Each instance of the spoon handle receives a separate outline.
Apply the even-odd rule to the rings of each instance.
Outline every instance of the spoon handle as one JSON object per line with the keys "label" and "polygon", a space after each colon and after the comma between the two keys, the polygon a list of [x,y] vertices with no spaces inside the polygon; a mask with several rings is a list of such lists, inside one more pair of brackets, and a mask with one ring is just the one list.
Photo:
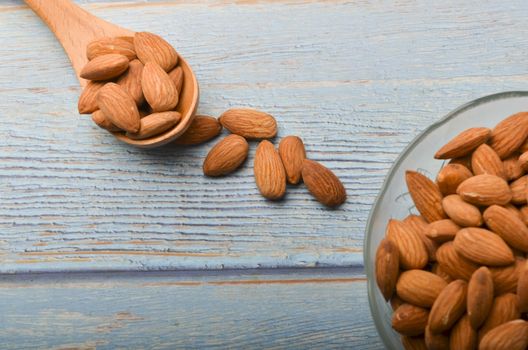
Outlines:
{"label": "spoon handle", "polygon": [[[107,22],[89,13],[69,0],[25,0],[26,4],[41,18],[52,31],[66,52],[78,77],[82,67],[87,63],[86,52],[86,48],[87,44],[96,39],[101,37],[108,36],[131,35],[132,32],[120,27]],[[82,85],[86,82],[79,78]]]}

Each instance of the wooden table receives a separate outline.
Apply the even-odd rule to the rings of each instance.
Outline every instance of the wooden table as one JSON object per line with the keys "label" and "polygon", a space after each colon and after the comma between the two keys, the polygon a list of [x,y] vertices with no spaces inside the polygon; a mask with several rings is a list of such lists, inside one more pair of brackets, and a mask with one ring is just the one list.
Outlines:
{"label": "wooden table", "polygon": [[528,4],[524,1],[402,1],[392,2],[340,1],[133,1],[87,0],[77,2],[96,15],[130,29],[154,31],[167,38],[192,65],[201,85],[200,113],[216,115],[233,106],[255,107],[274,114],[280,124],[280,135],[296,134],[304,138],[309,156],[329,166],[342,178],[350,198],[339,210],[327,210],[312,199],[304,186],[288,188],[287,200],[276,203],[263,200],[255,187],[251,168],[255,146],[245,167],[228,178],[212,179],[202,176],[201,162],[213,143],[191,148],[171,146],[156,150],[139,150],[120,143],[75,112],[79,88],[64,52],[47,28],[20,0],[3,0],[0,6],[0,269],[0,339],[3,349],[33,348],[78,349],[150,348],[155,349],[196,348],[337,348],[376,349],[382,347],[368,310],[362,251],[364,229],[369,210],[394,159],[421,130],[461,103],[499,91],[525,89],[528,51]]}

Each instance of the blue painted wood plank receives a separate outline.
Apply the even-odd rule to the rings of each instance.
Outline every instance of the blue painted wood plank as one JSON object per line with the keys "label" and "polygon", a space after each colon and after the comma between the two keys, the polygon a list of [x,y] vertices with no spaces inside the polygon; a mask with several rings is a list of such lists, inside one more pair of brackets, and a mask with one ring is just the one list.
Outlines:
{"label": "blue painted wood plank", "polygon": [[312,269],[277,272],[269,271],[254,272],[233,271],[222,274],[171,272],[160,273],[62,274],[0,277],[0,338],[3,349],[144,349],[208,348],[213,349],[281,349],[288,348],[311,349],[378,349],[382,347],[371,320],[366,299],[366,282],[360,270],[348,269]]}
{"label": "blue painted wood plank", "polygon": [[234,175],[220,180],[202,177],[200,164],[213,142],[201,147],[184,148],[172,146],[159,150],[144,151],[124,146],[91,124],[89,117],[77,116],[76,105],[79,89],[66,57],[48,29],[19,0],[4,0],[0,6],[0,116],[0,272],[199,269],[307,266],[362,266],[362,243],[366,218],[385,175],[397,155],[418,132],[455,107],[477,97],[498,91],[526,89],[525,59],[528,55],[527,3],[523,1],[497,2],[464,1],[375,3],[342,1],[160,1],[79,1],[88,11],[133,30],[152,30],[168,38],[193,65],[202,87],[201,113],[217,115],[231,106],[251,106],[274,113],[280,125],[280,135],[297,134],[305,140],[309,156],[329,166],[342,178],[350,198],[340,210],[328,211],[313,200],[303,186],[288,189],[286,201],[275,203],[265,201],[258,193],[251,174],[254,144],[246,166]]}

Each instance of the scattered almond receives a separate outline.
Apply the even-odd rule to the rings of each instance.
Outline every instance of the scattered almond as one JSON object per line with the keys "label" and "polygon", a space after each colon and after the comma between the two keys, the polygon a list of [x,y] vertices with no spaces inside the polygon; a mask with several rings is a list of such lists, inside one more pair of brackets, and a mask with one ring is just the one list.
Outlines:
{"label": "scattered almond", "polygon": [[318,201],[327,206],[332,207],[336,207],[344,203],[346,199],[346,191],[343,185],[337,176],[333,172],[316,161],[306,159],[303,161],[302,172],[302,179],[310,192]]}
{"label": "scattered almond", "polygon": [[271,142],[264,140],[258,146],[255,154],[254,165],[254,171],[255,181],[260,192],[266,199],[275,200],[281,199],[284,195],[286,190],[286,173],[279,154]]}
{"label": "scattered almond", "polygon": [[203,163],[203,171],[206,176],[222,176],[233,172],[244,162],[248,155],[249,145],[245,139],[237,135],[229,135],[214,146],[209,152]]}
{"label": "scattered almond", "polygon": [[295,136],[287,136],[280,141],[279,148],[279,153],[287,175],[287,179],[288,183],[293,184],[297,184],[301,181],[303,162],[306,158],[306,154],[303,141],[299,137]]}
{"label": "scattered almond", "polygon": [[239,109],[231,109],[225,112],[220,116],[219,120],[223,127],[230,131],[231,133],[239,135],[248,139],[269,139],[275,137],[277,133],[277,124],[274,117],[266,113],[252,109],[245,109],[241,108]]}
{"label": "scattered almond", "polygon": [[176,139],[175,143],[181,145],[195,145],[203,143],[208,141],[220,134],[222,127],[216,118],[208,116],[197,115],[185,133],[177,139]]}

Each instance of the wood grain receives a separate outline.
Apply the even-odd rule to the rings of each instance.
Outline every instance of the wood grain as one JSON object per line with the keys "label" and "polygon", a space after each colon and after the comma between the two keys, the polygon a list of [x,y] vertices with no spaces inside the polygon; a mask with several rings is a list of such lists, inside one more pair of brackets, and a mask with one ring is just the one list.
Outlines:
{"label": "wood grain", "polygon": [[117,348],[138,349],[225,349],[229,348],[258,349],[281,349],[289,347],[308,349],[378,349],[382,347],[373,325],[364,321],[369,318],[365,280],[360,271],[352,269],[287,270],[282,273],[270,271],[253,272],[233,271],[219,275],[210,273],[109,273],[61,274],[0,277],[0,297],[2,301],[0,336],[3,349],[113,349]]}
{"label": "wood grain", "polygon": [[268,202],[259,195],[252,176],[254,143],[245,168],[225,179],[203,178],[200,165],[214,141],[204,146],[186,148],[171,145],[159,150],[138,150],[121,144],[75,112],[79,86],[60,45],[40,20],[16,0],[4,0],[0,6],[0,27],[5,34],[0,49],[0,191],[0,272],[124,270],[143,270],[362,265],[363,232],[370,207],[393,160],[417,133],[455,107],[477,97],[504,90],[523,90],[527,85],[525,57],[528,53],[528,24],[524,19],[528,3],[518,0],[510,1],[508,6],[496,1],[395,2],[391,4],[341,1],[162,1],[121,2],[107,1],[78,1],[89,11],[102,18],[132,30],[151,30],[169,39],[193,67],[202,88],[200,113],[216,115],[234,106],[259,108],[274,115],[279,123],[279,136],[298,135],[305,141],[308,157],[326,164],[342,179],[350,198],[339,210],[329,211],[313,200],[303,186],[289,188],[285,202]]}

